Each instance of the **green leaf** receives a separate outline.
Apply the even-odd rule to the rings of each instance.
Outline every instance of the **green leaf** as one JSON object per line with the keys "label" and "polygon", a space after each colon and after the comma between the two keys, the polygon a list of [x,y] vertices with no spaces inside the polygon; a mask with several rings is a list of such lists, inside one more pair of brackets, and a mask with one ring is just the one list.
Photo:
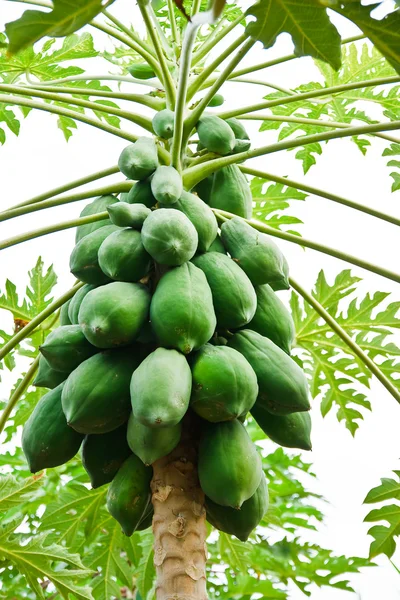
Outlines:
{"label": "green leaf", "polygon": [[150,600],[155,580],[154,553],[153,544],[154,540],[152,531],[137,532],[135,536],[139,538],[138,543],[141,548],[142,555],[136,571],[137,579],[137,585],[140,596],[144,600]]}
{"label": "green leaf", "polygon": [[[396,549],[396,537],[400,536],[400,506],[397,504],[387,504],[368,513],[364,520],[366,522],[386,522],[390,526],[384,525],[377,525],[371,528],[368,532],[374,539],[370,547],[370,557],[374,557],[380,554],[384,554],[390,558],[394,553]],[[400,471],[394,471],[397,479],[382,478],[380,485],[370,490],[364,501],[365,504],[371,504],[400,499]]]}
{"label": "green leaf", "polygon": [[295,48],[295,55],[300,56],[311,56],[327,62],[337,70],[341,65],[340,35],[329,19],[325,7],[317,0],[261,0],[249,9],[246,14],[255,16],[257,20],[247,25],[246,32],[252,37],[262,42],[265,48],[273,46],[277,38],[281,33],[286,32],[291,35]]}
{"label": "green leaf", "polygon": [[301,220],[295,217],[287,215],[276,214],[284,211],[289,207],[292,200],[304,200],[308,195],[288,186],[278,183],[267,182],[265,179],[254,177],[251,181],[251,188],[253,199],[253,217],[261,221],[265,221],[268,225],[277,229],[282,229],[287,230],[287,225],[293,225],[302,224]]}
{"label": "green leaf", "polygon": [[42,484],[42,480],[43,474],[39,474],[25,479],[21,481],[17,481],[12,475],[6,476],[0,476],[0,514],[4,517],[5,513],[11,509],[20,506],[22,503],[27,501],[31,495],[39,489]]}
{"label": "green leaf", "polygon": [[235,538],[225,533],[220,532],[218,541],[219,551],[225,562],[227,562],[233,570],[243,573],[247,573],[248,565],[247,557],[251,547],[248,542],[241,542]]}

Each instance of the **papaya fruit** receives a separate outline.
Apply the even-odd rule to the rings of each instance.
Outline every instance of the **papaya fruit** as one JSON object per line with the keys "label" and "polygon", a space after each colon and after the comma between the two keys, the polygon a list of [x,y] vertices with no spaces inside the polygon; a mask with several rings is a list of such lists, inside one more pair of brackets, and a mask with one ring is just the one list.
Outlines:
{"label": "papaya fruit", "polygon": [[136,142],[126,147],[122,152],[118,161],[118,166],[121,172],[128,178],[134,180],[143,180],[150,176],[155,171],[158,166],[158,161],[157,148],[153,138],[147,137],[139,137]]}
{"label": "papaya fruit", "polygon": [[180,350],[183,354],[187,354],[199,348],[211,338],[216,326],[216,320],[210,287],[203,272],[190,262],[185,264],[170,271],[163,275],[152,297],[150,308],[150,320],[159,343],[165,347]]}
{"label": "papaya fruit", "polygon": [[283,255],[282,267],[283,275],[284,275],[282,279],[277,280],[270,283],[270,287],[276,292],[276,291],[287,290],[289,286],[288,284],[289,276],[289,265],[285,257]]}
{"label": "papaya fruit", "polygon": [[119,227],[130,227],[136,230],[140,231],[145,220],[151,213],[151,210],[143,204],[130,204],[127,202],[120,202],[107,208],[112,223]]}
{"label": "papaya fruit", "polygon": [[257,308],[253,319],[247,324],[246,328],[253,330],[265,337],[267,337],[288,354],[290,354],[295,337],[295,329],[293,320],[289,312],[286,307],[268,284],[255,287],[257,298]]}
{"label": "papaya fruit", "polygon": [[151,178],[151,191],[156,200],[165,206],[174,205],[181,196],[183,189],[182,177],[178,171],[173,166],[159,166],[156,170]]}
{"label": "papaya fruit", "polygon": [[86,295],[81,305],[79,313],[79,323],[85,336],[89,342],[98,348],[110,348],[130,344],[139,333],[148,316],[150,301],[150,294],[147,288],[141,284],[121,282],[113,282],[106,286],[102,286],[93,290]]}
{"label": "papaya fruit", "polygon": [[79,365],[69,376],[65,383],[62,393],[62,405],[68,424],[77,431],[84,434],[96,434],[107,433],[115,429],[127,421],[131,409],[130,405],[129,384],[133,372],[140,362],[141,358],[137,348],[130,348],[119,350],[107,351],[96,354]]}
{"label": "papaya fruit", "polygon": [[218,234],[214,241],[213,242],[208,249],[207,252],[215,252],[223,254],[226,254],[226,251],[223,245],[220,235]]}
{"label": "papaya fruit", "polygon": [[128,71],[134,78],[144,80],[150,79],[155,77],[155,73],[152,67],[147,63],[134,63],[128,66]]}
{"label": "papaya fruit", "polygon": [[169,428],[178,424],[185,414],[189,405],[192,383],[191,371],[186,359],[181,353],[173,349],[166,349],[160,347],[146,357],[133,373],[130,386],[132,412],[135,420],[148,427],[164,427]]}
{"label": "papaya fruit", "polygon": [[226,421],[234,419],[249,411],[256,401],[258,392],[257,378],[252,368],[245,358],[237,351],[227,346],[215,346],[207,343],[196,353],[191,365],[192,375],[192,391],[190,403],[191,409],[205,420],[212,422]]}
{"label": "papaya fruit", "polygon": [[201,487],[204,493],[214,502],[222,506],[228,506],[237,509],[256,492],[263,475],[261,459],[244,426],[237,420],[214,423],[205,423],[200,437],[198,461],[198,473]]}
{"label": "papaya fruit", "polygon": [[[150,500],[148,507],[145,512],[139,524],[136,529],[136,531],[142,531],[147,529],[152,526],[152,524],[154,513],[153,506]],[[139,596],[137,591],[136,596],[136,600],[139,600]]]}
{"label": "papaya fruit", "polygon": [[284,415],[296,412],[306,411],[310,409],[309,396],[309,390],[307,380],[302,370],[294,360],[269,339],[252,330],[242,330],[230,338],[229,345],[243,354],[253,368],[257,376],[259,388],[259,396],[257,402],[271,412],[278,415]]}
{"label": "papaya fruit", "polygon": [[39,348],[40,352],[45,358],[51,368],[68,373],[72,372],[79,364],[96,353],[98,350],[88,342],[79,325],[68,325],[54,329],[47,337],[45,341]]}
{"label": "papaya fruit", "polygon": [[255,313],[257,304],[256,293],[248,277],[232,259],[222,253],[214,252],[209,252],[195,257],[192,262],[203,271],[206,277],[212,293],[214,308],[217,320],[218,327],[226,329],[235,329],[243,326],[251,320]]}
{"label": "papaya fruit", "polygon": [[237,154],[239,153],[248,151],[251,147],[251,143],[250,140],[245,140],[235,139],[235,143],[234,147],[232,151],[233,154]]}
{"label": "papaya fruit", "polygon": [[219,95],[218,93],[214,95],[210,101],[207,106],[212,107],[216,107],[221,106],[224,102],[225,101],[224,97],[220,94]]}
{"label": "papaya fruit", "polygon": [[173,111],[169,109],[163,109],[155,114],[152,121],[152,125],[154,133],[158,136],[164,139],[170,139],[173,137],[174,129],[174,124],[175,116]]}
{"label": "papaya fruit", "polygon": [[220,531],[233,535],[241,541],[245,542],[249,537],[251,533],[261,521],[267,511],[269,503],[269,499],[268,488],[265,476],[263,474],[259,485],[255,493],[249,499],[244,502],[239,510],[229,507],[218,505],[209,498],[205,498],[206,517],[208,522]]}
{"label": "papaya fruit", "polygon": [[214,174],[213,183],[208,203],[211,207],[229,212],[244,218],[250,219],[252,215],[252,207],[253,201],[250,187],[245,176],[240,170],[238,166],[234,164],[223,168],[219,170]]}
{"label": "papaya fruit", "polygon": [[204,179],[199,182],[192,190],[197,193],[200,199],[208,205],[210,197],[212,188],[214,176],[210,175]]}
{"label": "papaya fruit", "polygon": [[126,282],[136,282],[143,278],[148,272],[151,264],[151,257],[146,251],[142,243],[140,232],[134,230],[129,228],[125,228],[114,232],[106,238],[99,248],[98,257],[99,266],[106,276],[115,281]]}
{"label": "papaya fruit", "polygon": [[233,117],[225,120],[232,130],[236,139],[243,140],[248,140],[250,139],[248,134],[245,128],[241,122],[241,121]]}
{"label": "papaya fruit", "polygon": [[[118,199],[112,195],[105,195],[99,197],[84,207],[80,214],[80,217],[88,216],[105,211],[112,204],[118,203]],[[75,241],[76,244],[87,235],[99,229],[111,224],[110,220],[105,219],[103,220],[78,226],[76,230]]]}
{"label": "papaya fruit", "polygon": [[39,359],[38,371],[34,380],[33,385],[37,387],[44,387],[49,389],[53,389],[62,383],[68,377],[68,373],[64,372],[58,371],[50,367],[50,366],[42,354]]}
{"label": "papaya fruit", "polygon": [[154,211],[146,220],[143,225],[141,233],[142,238],[142,242],[146,250],[153,258],[157,262],[162,265],[173,266],[178,266],[188,261],[195,254],[198,243],[198,235],[194,226],[186,216],[173,208],[167,209],[162,208]]}
{"label": "papaya fruit", "polygon": [[126,202],[130,204],[144,204],[147,208],[151,208],[156,205],[157,202],[152,193],[151,189],[151,185],[150,178],[142,181],[138,181],[134,184],[129,192],[127,197]]}
{"label": "papaya fruit", "polygon": [[64,304],[62,306],[60,310],[60,314],[59,318],[60,326],[69,325],[73,324],[72,323],[69,318],[68,313],[69,308],[72,298],[71,298]]}
{"label": "papaya fruit", "polygon": [[110,281],[100,268],[98,261],[98,251],[102,243],[106,237],[118,229],[115,225],[108,225],[92,232],[84,237],[74,248],[70,257],[70,269],[72,274],[78,279],[88,284],[99,285],[106,283]]}
{"label": "papaya fruit", "polygon": [[[126,203],[128,198],[129,192],[124,192],[119,195],[119,201],[122,203]],[[108,212],[108,208],[107,206],[107,210]]]}
{"label": "papaya fruit", "polygon": [[61,398],[62,391],[65,384],[62,383],[42,396],[24,426],[22,436],[22,447],[31,472],[35,473],[43,469],[59,466],[67,462],[77,454],[84,436],[68,426],[62,409]]}
{"label": "papaya fruit", "polygon": [[130,456],[131,452],[126,439],[127,426],[126,423],[112,431],[104,434],[90,435],[85,436],[82,446],[82,464],[88,475],[93,489],[100,487],[111,482],[125,460]]}
{"label": "papaya fruit", "polygon": [[208,151],[217,153],[223,155],[227,155],[233,150],[235,143],[235,136],[231,128],[224,120],[217,116],[204,114],[199,121],[196,126],[197,133],[200,141]]}
{"label": "papaya fruit", "polygon": [[272,241],[268,235],[259,232],[252,227],[247,223],[238,217],[234,217],[228,221],[224,222],[221,228],[221,235],[223,243],[232,257],[246,273],[254,285],[261,285],[277,281],[283,283],[287,290],[289,287],[287,276],[284,270],[284,257],[279,247]]}
{"label": "papaya fruit", "polygon": [[144,516],[148,516],[148,509],[151,502],[151,495],[150,484],[152,476],[152,467],[146,467],[138,457],[132,454],[122,465],[111,483],[108,490],[107,497],[107,507],[112,517],[119,522],[125,535],[130,536],[136,531]]}
{"label": "papaya fruit", "polygon": [[309,412],[300,412],[284,415],[278,415],[270,413],[265,407],[263,403],[256,402],[251,411],[251,413],[259,426],[270,439],[281,446],[306,450],[311,450],[312,448],[310,436],[311,432],[311,418]]}
{"label": "papaya fruit", "polygon": [[185,214],[194,226],[198,235],[198,241],[197,250],[200,252],[206,252],[216,237],[218,232],[218,224],[215,216],[210,208],[198,196],[188,192],[183,191],[182,195],[173,206],[173,208]]}
{"label": "papaya fruit", "polygon": [[127,443],[134,454],[140,458],[145,465],[151,465],[157,460],[167,455],[176,447],[180,440],[181,434],[181,424],[179,423],[170,427],[149,427],[138,421],[132,413],[128,421],[127,438]]}
{"label": "papaya fruit", "polygon": [[78,325],[78,318],[80,306],[84,298],[88,292],[96,288],[98,286],[89,284],[85,284],[77,291],[71,300],[69,307],[68,314],[71,324]]}

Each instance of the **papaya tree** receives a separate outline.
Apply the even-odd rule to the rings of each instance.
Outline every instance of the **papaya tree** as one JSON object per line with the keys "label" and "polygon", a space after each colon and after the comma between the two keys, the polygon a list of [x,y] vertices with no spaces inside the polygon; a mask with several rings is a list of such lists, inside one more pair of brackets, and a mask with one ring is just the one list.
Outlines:
{"label": "papaya tree", "polygon": [[[309,596],[312,585],[352,590],[346,576],[372,564],[368,559],[340,556],[303,538],[304,531],[317,529],[323,518],[321,498],[303,483],[313,479],[312,465],[296,450],[311,451],[311,403],[324,414],[333,411],[353,436],[371,405],[370,383],[375,379],[399,402],[398,347],[392,340],[400,303],[387,302],[388,293],[358,294],[359,278],[350,268],[400,283],[400,274],[363,258],[302,236],[301,221],[285,212],[292,202],[315,196],[398,227],[400,219],[374,207],[271,171],[255,160],[294,149],[306,175],[332,139],[350,138],[364,155],[378,138],[391,171],[393,193],[400,189],[400,83],[400,8],[375,16],[385,3],[364,6],[360,1],[260,0],[246,9],[223,1],[141,0],[124,8],[126,19],[114,16],[121,2],[24,0],[27,11],[12,1],[13,16],[0,36],[0,142],[20,131],[21,121],[37,110],[54,115],[67,142],[82,123],[105,134],[103,151],[110,166],[5,208],[0,214],[1,223],[30,215],[30,223],[52,207],[69,207],[70,219],[23,231],[0,240],[0,251],[76,227],[75,245],[70,248],[69,269],[75,280],[71,288],[54,299],[55,271],[39,258],[29,273],[23,296],[9,279],[0,298],[0,308],[11,313],[14,330],[1,330],[0,361],[12,393],[2,404],[0,571],[2,597],[165,600],[245,597],[287,599],[292,584]],[[311,292],[301,284],[280,247],[279,240],[347,263],[331,285],[322,270]],[[373,527],[370,556],[393,555],[400,530],[400,512],[389,505],[369,513],[366,520],[390,523]],[[279,68],[307,56],[320,79],[287,88],[281,85]],[[385,479],[367,495],[366,504],[398,498],[399,482]],[[272,58],[273,47],[281,33],[290,35],[295,53]],[[125,141],[119,156],[108,156],[107,141],[113,137]],[[247,104],[231,102],[240,86],[253,89]],[[104,65],[104,75],[91,75],[85,69],[91,58]],[[274,69],[276,82],[253,78],[254,73]],[[349,23],[356,33],[351,38],[342,35]],[[87,201],[78,216],[73,203]],[[263,46],[266,60],[254,62]],[[280,446],[269,452],[268,440]],[[254,122],[259,131],[251,140]]]}

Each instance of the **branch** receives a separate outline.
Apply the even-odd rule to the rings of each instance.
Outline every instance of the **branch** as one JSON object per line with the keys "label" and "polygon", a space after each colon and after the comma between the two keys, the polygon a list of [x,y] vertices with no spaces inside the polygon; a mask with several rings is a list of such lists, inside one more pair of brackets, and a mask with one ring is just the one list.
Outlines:
{"label": "branch", "polygon": [[[62,78],[54,80],[42,81],[40,83],[41,86],[48,86],[57,85],[61,83],[64,83],[76,81],[89,81],[93,80],[106,81],[114,81],[134,84],[143,85],[157,89],[160,87],[160,83],[154,82],[154,78],[151,80],[142,80],[132,77],[113,75],[107,75],[103,74],[97,75],[88,75],[84,74],[82,75],[75,75]],[[14,1],[21,1],[19,0],[11,0]]]}
{"label": "branch", "polygon": [[400,403],[400,392],[385,375],[378,366],[360,347],[314,297],[305,290],[294,280],[290,276],[289,281],[294,290],[319,314],[335,333],[341,338],[350,349],[367,367],[377,378],[392,396]]}
{"label": "branch", "polygon": [[153,49],[133,31],[131,30],[109,12],[108,10],[104,9],[102,12],[111,22],[137,44],[141,46],[144,50],[150,54],[155,58],[155,54]]}
{"label": "branch", "polygon": [[17,387],[14,392],[10,397],[1,415],[0,420],[0,433],[3,431],[10,415],[16,404],[21,397],[26,391],[30,384],[38,368],[39,362],[39,356],[37,356],[30,366],[28,370],[20,383]]}
{"label": "branch", "polygon": [[231,83],[244,83],[248,84],[261,85],[275,90],[280,91],[288,95],[293,95],[296,93],[289,89],[281,86],[277,84],[270,82],[262,81],[254,79],[242,77],[232,78],[230,76],[229,81]]}
{"label": "branch", "polygon": [[220,20],[215,28],[203,43],[194,54],[192,62],[192,67],[196,65],[206,54],[227,35],[239,24],[244,20],[244,15],[242,14],[230,23],[219,32],[219,28],[223,22],[223,19]]}
{"label": "branch", "polygon": [[177,45],[179,44],[180,40],[179,32],[177,27],[174,6],[174,1],[172,0],[167,0],[168,8],[168,13],[171,30],[172,38],[176,46]]}

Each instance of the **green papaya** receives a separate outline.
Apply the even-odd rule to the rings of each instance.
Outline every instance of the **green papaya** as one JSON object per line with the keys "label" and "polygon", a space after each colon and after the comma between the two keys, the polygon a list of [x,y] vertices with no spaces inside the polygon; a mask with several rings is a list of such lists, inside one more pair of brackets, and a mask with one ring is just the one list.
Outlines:
{"label": "green papaya", "polygon": [[140,343],[146,345],[151,345],[155,347],[157,346],[157,340],[151,324],[148,320],[143,325],[136,339],[137,343]]}
{"label": "green papaya", "polygon": [[200,199],[208,205],[211,193],[214,178],[213,174],[200,181],[192,190],[197,193]]}
{"label": "green papaya", "polygon": [[200,439],[198,461],[198,473],[201,487],[204,493],[213,501],[222,506],[228,506],[237,509],[256,492],[263,475],[261,459],[244,426],[237,420],[214,423],[205,423]]}
{"label": "green papaya", "polygon": [[248,140],[250,139],[248,134],[245,128],[242,124],[241,121],[235,118],[230,118],[225,120],[226,122],[231,128],[233,132],[236,139],[243,140]]}
{"label": "green papaya", "polygon": [[24,426],[22,436],[22,447],[31,472],[35,473],[43,469],[59,466],[67,462],[76,455],[84,437],[68,425],[62,409],[61,400],[62,391],[65,384],[62,383],[42,396]]}
{"label": "green papaya", "polygon": [[158,136],[164,139],[170,139],[173,137],[174,129],[174,124],[175,116],[173,111],[169,109],[163,109],[155,114],[152,121],[152,125],[154,133]]}
{"label": "green papaya", "polygon": [[265,337],[267,337],[288,354],[290,354],[292,345],[295,338],[295,329],[293,320],[288,310],[269,285],[266,284],[255,288],[257,297],[257,308],[253,319],[248,323],[246,328],[253,330]]}
{"label": "green papaya", "polygon": [[157,148],[153,138],[147,137],[139,137],[135,143],[131,144],[124,149],[121,154],[118,161],[118,166],[121,172],[128,178],[134,180],[143,180],[150,176],[155,171],[158,166],[158,161]]}
{"label": "green papaya", "polygon": [[127,442],[133,453],[141,459],[144,464],[151,465],[157,460],[167,455],[176,447],[180,440],[181,434],[181,424],[178,423],[170,427],[148,427],[136,419],[132,413],[128,421],[127,438]]}
{"label": "green papaya", "polygon": [[173,166],[159,166],[154,173],[151,179],[151,191],[156,200],[166,206],[174,205],[182,194],[183,188],[182,178],[179,172]]}
{"label": "green papaya", "polygon": [[[84,207],[80,214],[80,217],[91,216],[91,215],[106,211],[108,207],[113,204],[118,203],[118,199],[112,195],[105,195],[99,197]],[[110,220],[106,219],[103,220],[78,226],[76,230],[75,241],[76,245],[83,238],[89,234],[99,229],[111,224]]]}
{"label": "green papaya", "polygon": [[148,509],[151,502],[151,495],[150,484],[152,476],[152,467],[146,467],[138,457],[132,454],[122,465],[111,483],[108,490],[107,497],[107,507],[112,517],[119,522],[125,535],[130,536],[136,531],[143,518],[148,515]]}
{"label": "green papaya", "polygon": [[68,315],[69,306],[70,306],[72,298],[71,299],[66,302],[66,303],[61,306],[59,320],[61,326],[67,325],[71,325],[72,323]]}
{"label": "green papaya", "polygon": [[[119,195],[119,201],[122,203],[126,203],[128,198],[129,192],[124,192]],[[107,206],[107,210],[108,212],[108,208]]]}
{"label": "green papaya", "polygon": [[284,415],[278,415],[270,413],[262,402],[256,402],[251,411],[252,415],[265,434],[274,442],[282,446],[290,448],[297,448],[305,450],[312,450],[310,435],[311,433],[311,418],[309,412],[300,412]]}
{"label": "green papaya", "polygon": [[190,403],[192,410],[205,420],[212,422],[226,421],[234,419],[249,411],[256,401],[258,392],[257,378],[252,368],[245,358],[237,351],[227,346],[214,346],[210,344],[206,344],[197,352],[191,365],[192,375],[192,391]]}
{"label": "green papaya", "polygon": [[203,271],[206,277],[212,293],[214,308],[217,320],[218,327],[226,329],[235,329],[243,326],[251,320],[255,314],[257,303],[256,293],[248,277],[232,259],[225,255],[217,252],[208,252],[194,258],[192,262]]}
{"label": "green papaya", "polygon": [[72,372],[79,364],[93,355],[99,350],[90,344],[83,333],[79,325],[68,325],[56,328],[48,335],[45,341],[39,348],[40,352],[45,358],[51,368],[68,373]]}
{"label": "green papaya", "polygon": [[131,452],[126,439],[127,426],[126,423],[116,429],[108,433],[93,435],[87,435],[84,439],[82,446],[82,464],[90,478],[91,485],[93,489],[100,487],[111,482],[125,460],[130,456]]}
{"label": "green papaya", "polygon": [[257,402],[273,413],[279,415],[284,415],[296,412],[306,411],[310,409],[308,384],[304,373],[295,361],[269,339],[252,330],[242,330],[229,339],[229,345],[244,355],[253,368],[257,376],[259,388],[259,396]]}
{"label": "green papaya", "polygon": [[194,226],[198,235],[198,243],[197,250],[200,252],[206,252],[216,237],[218,232],[218,224],[215,216],[210,208],[197,196],[188,192],[184,191],[179,199],[173,206],[173,208],[185,214]]}
{"label": "green papaya", "polygon": [[203,115],[196,127],[198,135],[200,141],[208,151],[217,153],[223,155],[229,154],[233,150],[235,143],[235,136],[229,125],[222,119],[214,115]]}
{"label": "green papaya", "polygon": [[226,251],[223,245],[220,235],[218,234],[214,241],[213,242],[208,249],[207,252],[215,252],[223,254],[226,254]]}
{"label": "green papaya", "polygon": [[232,151],[233,154],[237,154],[243,152],[245,152],[249,150],[251,146],[251,144],[250,140],[245,140],[235,139],[235,143],[234,147]]}
{"label": "green papaya", "polygon": [[43,387],[53,389],[62,383],[68,377],[68,373],[64,372],[58,371],[50,367],[50,366],[42,354],[39,359],[39,364],[37,373],[35,378],[32,384],[37,387]]}
{"label": "green papaya", "polygon": [[126,202],[130,204],[143,204],[146,208],[151,208],[156,205],[157,202],[152,193],[151,188],[151,181],[147,179],[142,181],[138,181],[134,184],[129,192],[127,197]]}
{"label": "green papaya", "polygon": [[146,218],[151,214],[151,210],[143,204],[130,204],[127,202],[120,202],[107,208],[110,216],[111,222],[118,227],[130,227],[136,230],[140,231]]}
{"label": "green papaya", "polygon": [[147,288],[140,284],[121,282],[114,282],[90,291],[82,302],[79,313],[79,323],[85,336],[89,342],[98,348],[110,348],[130,344],[138,335],[142,326],[147,321],[150,303],[150,294]]}
{"label": "green papaya", "polygon": [[214,95],[210,101],[207,106],[212,107],[216,107],[221,106],[224,102],[225,101],[224,97],[220,94],[219,95],[218,93]]}
{"label": "green papaya", "polygon": [[214,311],[211,291],[204,274],[201,270],[191,263],[187,263],[170,271],[163,275],[153,295],[150,307],[150,317],[154,331],[161,345],[178,349],[184,354],[188,354],[192,351],[198,349],[212,337],[216,326],[216,319]]}
{"label": "green papaya", "polygon": [[75,430],[85,434],[96,434],[107,433],[115,429],[127,421],[131,409],[130,405],[129,384],[133,372],[140,362],[141,358],[136,348],[125,348],[121,350],[115,350],[98,353],[82,363],[69,375],[62,392],[62,405],[68,424]]}
{"label": "green papaya", "polygon": [[147,63],[134,63],[128,66],[128,71],[134,78],[144,80],[150,79],[156,76],[154,71],[152,67]]}
{"label": "green papaya", "polygon": [[184,214],[174,208],[168,209],[161,208],[154,211],[145,221],[141,232],[142,242],[147,252],[152,256],[154,260],[160,264],[170,266],[178,266],[188,261],[195,254],[198,243],[198,235],[194,226]]}
{"label": "green papaya", "polygon": [[223,243],[232,257],[246,273],[254,285],[261,285],[273,282],[281,282],[288,290],[289,286],[287,276],[284,265],[285,260],[283,254],[278,246],[272,240],[268,235],[259,232],[252,227],[247,223],[238,217],[234,217],[228,221],[224,222],[221,228],[221,235]]}
{"label": "green papaya", "polygon": [[99,285],[106,283],[110,281],[100,268],[98,261],[98,251],[102,243],[106,237],[118,229],[115,225],[108,225],[85,236],[74,248],[70,257],[70,269],[72,274],[78,279],[88,284]]}
{"label": "green papaya", "polygon": [[87,293],[97,287],[97,285],[85,284],[77,291],[71,300],[69,307],[68,315],[71,322],[71,324],[78,325],[78,318],[80,306],[83,300]]}
{"label": "green papaya", "polygon": [[103,272],[111,279],[115,281],[126,282],[136,282],[143,278],[148,272],[152,261],[150,256],[146,251],[142,243],[140,232],[129,228],[125,228],[114,232],[105,239],[99,249],[98,256],[99,265]]}
{"label": "green papaya", "polygon": [[[136,531],[143,531],[147,529],[152,526],[152,524],[154,513],[153,507],[151,503],[151,501],[136,529]],[[136,596],[136,600],[139,600],[139,596],[137,591]]]}
{"label": "green papaya", "polygon": [[142,424],[148,427],[173,427],[181,421],[187,410],[190,398],[192,383],[191,371],[186,359],[182,354],[172,349],[158,348],[148,355],[133,373],[130,388],[133,417]]}
{"label": "green papaya", "polygon": [[252,207],[253,203],[251,190],[246,178],[237,165],[233,164],[219,170],[214,174],[213,183],[208,203],[211,207],[229,212],[244,218],[250,219],[252,215]]}
{"label": "green papaya", "polygon": [[276,291],[287,290],[289,286],[288,284],[289,278],[289,265],[285,257],[283,256],[282,266],[283,278],[272,282],[271,281],[270,286],[276,293]]}
{"label": "green papaya", "polygon": [[239,510],[229,507],[218,505],[209,498],[205,498],[206,517],[209,523],[219,530],[228,534],[233,535],[241,541],[245,542],[263,518],[268,509],[269,501],[268,487],[265,476],[262,474],[260,483],[255,493],[249,499],[244,502]]}

